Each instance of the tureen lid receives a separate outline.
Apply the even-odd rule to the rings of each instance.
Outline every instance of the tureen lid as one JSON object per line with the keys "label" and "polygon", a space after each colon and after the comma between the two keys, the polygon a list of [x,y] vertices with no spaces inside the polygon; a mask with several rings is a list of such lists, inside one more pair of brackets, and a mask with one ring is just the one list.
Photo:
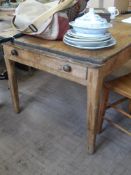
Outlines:
{"label": "tureen lid", "polygon": [[82,16],[75,19],[75,21],[71,22],[70,25],[73,26],[84,28],[103,28],[110,27],[111,24],[107,22],[107,21],[106,19],[101,17],[97,14],[95,14],[94,8],[90,8],[88,13],[87,13]]}

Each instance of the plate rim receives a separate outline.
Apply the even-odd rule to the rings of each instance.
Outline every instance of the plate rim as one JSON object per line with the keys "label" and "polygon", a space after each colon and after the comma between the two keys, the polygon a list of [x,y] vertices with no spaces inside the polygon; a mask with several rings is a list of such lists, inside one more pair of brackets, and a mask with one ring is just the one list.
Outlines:
{"label": "plate rim", "polygon": [[103,36],[104,38],[104,35],[111,36],[111,33],[110,32],[106,32],[106,33],[102,35],[103,34],[95,34],[97,35],[92,34],[88,35],[89,34],[76,33],[71,31],[74,29],[69,29],[66,33],[76,38],[101,38]]}
{"label": "plate rim", "polygon": [[98,43],[84,42],[77,42],[71,41],[65,38],[63,39],[68,43],[69,41],[69,43],[77,46],[78,45],[82,47],[95,47],[102,46],[100,47],[108,45],[108,43],[111,43],[113,39],[111,38],[110,40],[103,43],[103,42]]}
{"label": "plate rim", "polygon": [[63,40],[64,43],[70,46],[81,49],[86,50],[87,49],[92,50],[99,49],[106,48],[116,45],[117,41],[112,37],[112,43],[111,43],[108,45],[96,47],[85,47],[75,46],[69,43],[67,43]]}
{"label": "plate rim", "polygon": [[95,42],[99,43],[100,42],[105,42],[111,39],[112,37],[112,35],[108,36],[109,37],[94,39],[96,38],[92,39],[88,38],[90,39],[86,38],[88,39],[83,38],[79,38],[71,37],[70,35],[66,34],[65,33],[64,38],[66,38],[75,42],[91,42],[91,43]]}

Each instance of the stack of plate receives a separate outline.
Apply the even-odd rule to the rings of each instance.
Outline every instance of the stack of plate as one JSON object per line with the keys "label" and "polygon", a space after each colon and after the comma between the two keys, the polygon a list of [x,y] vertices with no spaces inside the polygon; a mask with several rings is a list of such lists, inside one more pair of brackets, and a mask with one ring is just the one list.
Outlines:
{"label": "stack of plate", "polygon": [[73,21],[69,23],[72,29],[68,30],[66,34],[64,36],[64,40],[63,38],[64,43],[65,43],[71,46],[83,49],[98,49],[112,46],[116,44],[116,41],[111,35],[108,31],[109,28],[112,27],[112,24],[108,23],[106,19],[100,17],[99,15],[95,14],[95,12],[93,8],[90,8],[89,12],[80,17],[77,18]]}
{"label": "stack of plate", "polygon": [[78,48],[85,49],[99,49],[103,48],[110,47],[116,44],[116,40],[112,37],[111,33],[107,32],[103,34],[99,34],[93,35],[95,34],[90,34],[78,33],[72,29],[71,29],[69,30],[68,30],[66,34],[64,36],[63,40],[65,44]]}

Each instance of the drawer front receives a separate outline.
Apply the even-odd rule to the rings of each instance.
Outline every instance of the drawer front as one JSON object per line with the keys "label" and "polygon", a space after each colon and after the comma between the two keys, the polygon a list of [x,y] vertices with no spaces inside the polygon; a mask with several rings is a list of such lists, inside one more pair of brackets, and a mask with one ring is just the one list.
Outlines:
{"label": "drawer front", "polygon": [[5,59],[9,59],[26,65],[42,70],[49,72],[64,78],[77,82],[84,85],[86,84],[87,74],[87,68],[78,64],[75,63],[75,64],[69,61],[62,60],[61,58],[56,57],[56,58],[48,56],[47,55],[42,53],[42,54],[34,52],[29,51],[21,48],[17,48],[10,46],[6,45],[4,46],[5,54]]}

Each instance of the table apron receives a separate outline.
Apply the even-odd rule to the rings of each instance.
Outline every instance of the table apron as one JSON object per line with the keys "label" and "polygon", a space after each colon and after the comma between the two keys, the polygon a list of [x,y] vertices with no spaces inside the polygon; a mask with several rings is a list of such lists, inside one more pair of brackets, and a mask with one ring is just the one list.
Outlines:
{"label": "table apron", "polygon": [[[81,64],[73,63],[68,61],[62,60],[58,58],[54,58],[40,53],[36,53],[22,48],[16,48],[13,46],[8,45],[4,45],[4,50],[6,50],[5,54],[4,55],[5,59],[8,59],[13,61],[16,62],[24,64],[28,66],[48,72],[63,78],[73,81],[86,86],[87,84],[87,66],[79,65]],[[12,53],[15,49],[15,53],[13,55]],[[64,69],[66,66],[67,70]]]}

